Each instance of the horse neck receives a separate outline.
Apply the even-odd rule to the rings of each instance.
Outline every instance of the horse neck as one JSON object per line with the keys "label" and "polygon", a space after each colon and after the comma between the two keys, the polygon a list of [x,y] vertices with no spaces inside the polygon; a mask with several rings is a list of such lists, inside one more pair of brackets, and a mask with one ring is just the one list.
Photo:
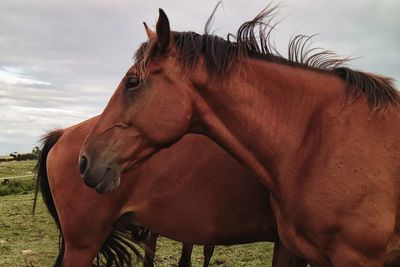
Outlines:
{"label": "horse neck", "polygon": [[261,177],[263,182],[271,192],[276,184],[291,166],[302,159],[295,159],[310,142],[310,129],[323,117],[327,110],[340,110],[340,105],[343,83],[340,79],[330,75],[296,67],[250,59],[246,60],[240,64],[247,67],[236,67],[232,69],[228,81],[200,85],[194,82],[197,94],[196,109],[206,130],[205,134],[215,141]]}

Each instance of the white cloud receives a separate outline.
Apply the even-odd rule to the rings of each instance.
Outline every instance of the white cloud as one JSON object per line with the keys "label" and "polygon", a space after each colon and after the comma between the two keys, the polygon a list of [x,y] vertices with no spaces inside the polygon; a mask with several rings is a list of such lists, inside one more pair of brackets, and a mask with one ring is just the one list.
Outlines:
{"label": "white cloud", "polygon": [[[3,67],[3,71],[1,68],[0,71],[0,83],[6,85],[28,85],[26,86],[33,85],[51,85],[51,83],[49,82],[37,80],[22,75],[22,72],[20,68],[17,68]],[[18,72],[11,73],[10,70],[16,71]]]}

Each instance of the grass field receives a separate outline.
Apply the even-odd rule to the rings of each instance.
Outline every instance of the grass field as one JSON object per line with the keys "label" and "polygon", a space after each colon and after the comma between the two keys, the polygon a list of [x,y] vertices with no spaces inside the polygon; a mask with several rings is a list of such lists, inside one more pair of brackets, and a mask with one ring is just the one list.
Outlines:
{"label": "grass field", "polygon": [[17,176],[27,176],[32,175],[32,171],[37,161],[33,160],[27,160],[25,161],[16,161],[4,162],[0,162],[0,179],[5,178],[7,178]]}
{"label": "grass field", "polygon": [[[52,220],[41,200],[39,201],[35,216],[32,216],[33,195],[31,189],[23,190],[17,194],[13,193],[0,197],[0,267],[21,267],[28,266],[43,267],[52,266],[58,251],[58,233]],[[256,243],[229,247],[217,246],[211,261],[211,266],[270,266],[272,253],[272,244],[266,243]],[[164,267],[171,266],[176,266],[180,255],[180,243],[163,238],[159,238],[158,247],[155,265]],[[13,176],[18,176],[28,172],[30,168],[34,166],[34,161],[26,162],[10,162],[0,165],[0,172],[4,177]],[[196,246],[192,258],[193,266],[202,266],[202,246]],[[0,185],[0,193],[3,186],[5,185]]]}
{"label": "grass field", "polygon": [[12,195],[0,197],[0,212],[2,215],[0,219],[0,266],[50,266],[57,252],[57,240],[58,234],[53,223],[51,218],[48,214],[42,202],[39,205],[34,218],[32,215],[32,204],[33,194],[26,194],[22,195]]}

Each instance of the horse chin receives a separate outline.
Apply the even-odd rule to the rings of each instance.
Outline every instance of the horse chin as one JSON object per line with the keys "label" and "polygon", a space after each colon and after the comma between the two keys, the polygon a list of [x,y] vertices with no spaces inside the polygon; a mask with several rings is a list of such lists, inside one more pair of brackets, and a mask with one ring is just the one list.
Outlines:
{"label": "horse chin", "polygon": [[96,185],[95,189],[97,193],[106,193],[111,191],[118,187],[120,183],[120,175],[114,172],[109,171],[105,173],[104,177],[101,182],[97,185]]}

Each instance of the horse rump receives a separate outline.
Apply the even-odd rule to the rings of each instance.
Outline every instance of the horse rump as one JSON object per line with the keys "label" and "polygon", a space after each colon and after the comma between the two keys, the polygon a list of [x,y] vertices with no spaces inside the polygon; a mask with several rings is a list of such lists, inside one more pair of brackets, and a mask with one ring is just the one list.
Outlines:
{"label": "horse rump", "polygon": [[[35,186],[33,210],[33,215],[35,212],[38,195],[40,191],[43,199],[43,200],[50,214],[54,220],[59,231],[59,253],[54,264],[55,267],[63,266],[62,265],[65,249],[65,242],[63,236],[60,222],[56,207],[53,199],[47,173],[47,158],[50,151],[61,137],[64,131],[61,128],[50,132],[41,138],[41,151],[36,165],[34,169],[35,177]],[[134,241],[130,237],[129,231],[121,230],[114,230],[103,243],[101,248],[91,266],[114,266],[119,267],[132,265],[132,255],[135,255],[139,260],[143,261],[143,258]]]}

